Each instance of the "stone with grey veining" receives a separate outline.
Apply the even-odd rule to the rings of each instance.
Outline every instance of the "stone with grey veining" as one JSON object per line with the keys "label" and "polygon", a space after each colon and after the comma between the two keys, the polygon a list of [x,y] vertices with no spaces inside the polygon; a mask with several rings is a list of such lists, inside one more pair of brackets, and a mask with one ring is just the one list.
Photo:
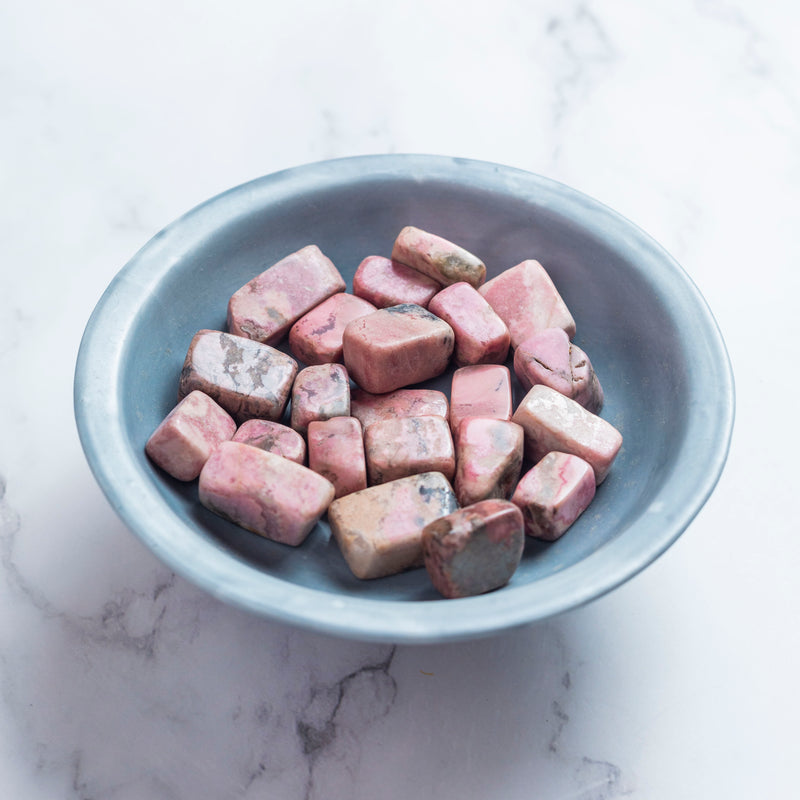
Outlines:
{"label": "stone with grey veining", "polygon": [[365,299],[377,307],[382,308],[407,303],[412,303],[427,308],[431,299],[441,288],[441,283],[410,267],[383,256],[367,256],[359,265],[353,277],[353,290],[354,294]]}
{"label": "stone with grey veining", "polygon": [[300,464],[304,464],[306,455],[306,442],[298,432],[287,426],[273,421],[253,419],[245,422],[238,428],[231,440],[241,442],[281,456]]}
{"label": "stone with grey veining", "polygon": [[350,386],[347,370],[341,364],[323,364],[306,367],[298,373],[292,389],[291,427],[304,435],[311,420],[322,420],[334,417],[346,417],[350,415]]}

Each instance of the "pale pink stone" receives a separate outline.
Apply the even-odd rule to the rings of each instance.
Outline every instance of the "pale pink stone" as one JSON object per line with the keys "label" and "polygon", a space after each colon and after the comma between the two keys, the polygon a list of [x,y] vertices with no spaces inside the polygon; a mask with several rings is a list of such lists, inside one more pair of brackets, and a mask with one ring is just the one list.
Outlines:
{"label": "pale pink stone", "polygon": [[233,437],[233,441],[241,442],[281,456],[300,464],[304,464],[306,453],[306,443],[302,436],[291,428],[280,423],[264,420],[253,419],[245,422],[240,426]]}
{"label": "pale pink stone", "polygon": [[455,336],[454,360],[457,366],[497,363],[503,363],[507,356],[510,339],[508,330],[505,324],[476,289],[464,282],[459,282],[444,289],[431,300],[428,307],[431,312],[445,321],[453,328]]}
{"label": "pale pink stone", "polygon": [[480,417],[507,420],[512,419],[513,403],[510,374],[509,369],[503,365],[476,365],[459,368],[454,372],[452,378],[450,402],[450,423],[453,434],[457,433],[461,420],[470,417]]}
{"label": "pale pink stone", "polygon": [[539,331],[547,328],[558,327],[564,329],[570,339],[575,335],[575,322],[549,275],[537,260],[526,260],[486,282],[479,291],[508,327],[513,348],[518,347],[523,341]]}
{"label": "pale pink stone", "polygon": [[400,478],[429,471],[442,472],[448,480],[452,480],[455,469],[455,455],[452,437],[446,420],[438,416],[422,417],[405,417],[375,422],[365,430],[364,441],[369,481],[372,485],[384,483]]}
{"label": "pale pink stone", "polygon": [[428,524],[423,530],[422,543],[425,566],[436,589],[446,598],[457,598],[477,595],[497,589],[507,584],[519,565],[524,548],[524,533],[523,516],[518,507],[506,500],[488,499],[471,506],[457,510]]}
{"label": "pale pink stone", "polygon": [[439,236],[408,225],[400,231],[393,246],[392,259],[413,268],[446,286],[462,281],[466,282],[476,288],[485,280],[486,268],[481,260],[463,248]]}
{"label": "pale pink stone", "polygon": [[186,356],[179,383],[179,399],[196,389],[206,392],[239,422],[252,418],[278,420],[285,408],[298,367],[294,359],[267,345],[221,331],[201,330],[193,338]]}
{"label": "pale pink stone", "polygon": [[423,564],[421,537],[425,525],[457,509],[457,504],[450,484],[440,472],[431,472],[397,480],[347,495],[332,502],[327,513],[333,535],[339,546],[348,565],[355,576],[361,579],[384,577]]}
{"label": "pale pink stone", "polygon": [[549,541],[555,541],[571,526],[590,504],[596,492],[594,472],[590,464],[577,456],[558,452],[550,452],[527,473],[519,483],[511,499],[523,512],[526,535]]}
{"label": "pale pink stone", "polygon": [[359,419],[365,431],[373,422],[389,418],[423,416],[440,416],[445,419],[449,419],[449,403],[446,395],[438,390],[418,389],[401,389],[385,394],[377,395],[368,393],[361,389],[354,389],[351,394],[351,415]]}
{"label": "pale pink stone", "polygon": [[297,374],[292,391],[291,427],[305,435],[309,422],[313,420],[325,420],[333,417],[350,416],[350,388],[347,370],[341,364],[324,364],[307,367]]}
{"label": "pale pink stone", "polygon": [[323,421],[317,420],[309,422],[308,433],[309,468],[331,481],[335,488],[337,498],[366,488],[367,482],[365,454],[361,424],[355,417],[336,417]]}
{"label": "pale pink stone", "polygon": [[581,405],[551,388],[541,384],[532,387],[520,404],[512,419],[522,426],[525,432],[525,444],[526,454],[534,462],[541,460],[548,452],[557,451],[579,456],[591,465],[598,485],[603,481],[622,444],[622,435],[610,423],[586,410]]}
{"label": "pale pink stone", "polygon": [[214,452],[200,472],[199,497],[201,503],[213,512],[228,519],[246,529],[280,543],[296,546],[303,542],[334,498],[335,490],[330,481],[303,466],[277,455],[239,442],[224,442]]}
{"label": "pale pink stone", "polygon": [[353,293],[380,308],[407,303],[415,304],[426,308],[432,297],[441,289],[441,285],[433,279],[410,267],[382,256],[369,256],[361,262],[353,277]]}
{"label": "pale pink stone", "polygon": [[236,424],[229,414],[208,396],[197,390],[191,392],[174,407],[149,438],[145,447],[146,453],[156,464],[173,477],[182,481],[190,481],[198,477],[203,466],[215,448],[222,442],[231,439],[236,429]]}
{"label": "pale pink stone", "polygon": [[454,332],[448,324],[421,307],[413,304],[404,304],[379,310],[348,324],[343,335],[344,361],[350,375],[361,388],[373,394],[385,393],[438,376],[446,370],[454,345]]}
{"label": "pale pink stone", "polygon": [[289,343],[294,356],[309,365],[339,362],[343,360],[342,347],[342,338],[345,326],[353,320],[377,310],[373,304],[359,297],[345,293],[337,293],[327,299],[299,319],[292,327],[289,333]]}
{"label": "pale pink stone", "polygon": [[560,328],[548,328],[533,335],[521,343],[514,353],[514,370],[523,387],[527,391],[535,384],[544,384],[575,400],[592,413],[598,414],[602,408],[604,396],[600,383],[586,354],[578,347],[570,342],[566,332]]}
{"label": "pale pink stone", "polygon": [[459,505],[465,506],[490,498],[507,499],[520,475],[523,459],[524,432],[520,426],[510,421],[472,417],[462,420],[455,438],[456,461],[457,465],[454,486]]}
{"label": "pale pink stone", "polygon": [[326,257],[316,245],[309,245],[282,259],[246,284],[231,296],[228,307],[228,329],[232,333],[272,345],[282,340],[294,322],[331,295],[346,290],[345,281],[331,260]]}

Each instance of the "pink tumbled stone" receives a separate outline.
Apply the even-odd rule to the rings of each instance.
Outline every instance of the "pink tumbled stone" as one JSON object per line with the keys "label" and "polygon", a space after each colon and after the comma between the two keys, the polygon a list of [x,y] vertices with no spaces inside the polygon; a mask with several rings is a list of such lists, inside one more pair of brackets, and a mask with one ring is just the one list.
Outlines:
{"label": "pink tumbled stone", "polygon": [[575,322],[549,275],[537,260],[526,260],[486,282],[479,291],[508,327],[513,348],[542,329],[557,327],[564,329],[570,339],[575,335]]}
{"label": "pink tumbled stone", "polygon": [[374,422],[389,418],[421,416],[440,416],[445,419],[449,419],[449,403],[446,395],[438,390],[416,389],[401,389],[385,394],[377,395],[368,393],[361,389],[356,389],[351,394],[351,415],[358,418],[365,430]]}
{"label": "pink tumbled stone", "polygon": [[441,289],[441,285],[433,279],[412,268],[382,256],[369,256],[361,262],[353,277],[353,293],[380,308],[407,303],[415,304],[426,308],[432,297]]}
{"label": "pink tumbled stone", "polygon": [[239,442],[224,442],[214,452],[200,472],[199,497],[201,503],[213,512],[228,519],[246,529],[280,543],[296,546],[303,542],[334,498],[335,490],[330,481],[301,465],[277,455]]}
{"label": "pink tumbled stone", "polygon": [[592,413],[598,414],[602,408],[604,396],[600,383],[586,354],[578,347],[570,342],[566,332],[560,328],[548,328],[533,335],[521,343],[514,353],[514,370],[526,392],[535,384],[544,384],[575,400]]}
{"label": "pink tumbled stone", "polygon": [[205,392],[224,408],[239,422],[253,418],[276,421],[280,418],[287,402],[298,367],[294,359],[267,345],[227,333],[210,330],[201,330],[193,338],[185,359],[179,382],[179,399],[196,389]]}
{"label": "pink tumbled stone", "polygon": [[409,225],[400,231],[395,241],[391,255],[392,259],[413,268],[446,286],[463,281],[476,288],[484,282],[487,269],[480,259],[463,248],[439,236]]}
{"label": "pink tumbled stone", "polygon": [[455,437],[456,469],[454,487],[459,504],[465,506],[490,498],[507,499],[520,475],[524,451],[524,433],[522,428],[514,422],[502,420],[471,417],[463,420]]}
{"label": "pink tumbled stone", "polygon": [[453,440],[446,420],[438,416],[390,418],[376,422],[367,428],[364,435],[364,444],[370,485],[385,483],[399,478],[430,471],[442,472],[448,480],[452,480],[455,469],[455,456]]}
{"label": "pink tumbled stone", "polygon": [[522,426],[525,432],[525,443],[526,455],[534,462],[541,460],[548,452],[557,451],[576,455],[588,462],[593,468],[597,485],[603,481],[622,444],[622,435],[612,424],[588,411],[575,401],[544,385],[534,385],[520,404],[513,416],[513,420]]}
{"label": "pink tumbled stone", "polygon": [[440,472],[430,472],[397,480],[347,495],[332,502],[327,513],[332,532],[350,569],[357,578],[368,579],[391,575],[423,564],[422,543],[422,530],[429,523],[456,510],[457,504],[450,484]]}
{"label": "pink tumbled stone", "polygon": [[503,365],[477,365],[459,368],[454,372],[452,378],[450,402],[450,426],[455,435],[462,420],[468,417],[480,417],[507,420],[511,419],[513,408],[513,401],[509,369]]}
{"label": "pink tumbled stone", "polygon": [[196,390],[191,392],[174,407],[149,438],[145,446],[146,454],[160,467],[177,480],[190,481],[198,477],[203,466],[216,447],[233,436],[237,426],[230,415],[207,395]]}
{"label": "pink tumbled stone", "polygon": [[438,376],[446,369],[454,346],[454,333],[449,325],[420,306],[412,304],[405,304],[382,309],[349,323],[345,329],[343,338],[344,361],[350,375],[361,388],[373,394],[385,393]]}
{"label": "pink tumbled stone", "polygon": [[548,541],[555,541],[571,526],[590,504],[596,492],[594,472],[590,464],[577,456],[558,452],[550,452],[529,471],[524,475],[510,500],[523,511],[526,535]]}
{"label": "pink tumbled stone", "polygon": [[377,310],[373,304],[359,297],[345,293],[337,293],[327,299],[299,319],[292,327],[289,333],[289,342],[293,355],[308,365],[341,362],[343,357],[342,352],[342,338],[344,329],[349,322]]}
{"label": "pink tumbled stone", "polygon": [[459,282],[444,289],[431,300],[428,307],[431,312],[447,322],[454,329],[455,339],[454,359],[457,366],[501,363],[505,361],[508,351],[510,340],[509,333],[506,325],[476,289],[464,282]]}
{"label": "pink tumbled stone", "polygon": [[333,417],[350,416],[350,388],[347,370],[341,364],[324,364],[307,367],[297,374],[292,391],[291,427],[305,435],[309,422],[313,420],[325,420]]}
{"label": "pink tumbled stone", "polygon": [[353,417],[337,417],[322,421],[320,420],[311,421],[308,426],[308,442],[309,468],[331,481],[334,486],[337,498],[367,488],[367,483],[365,454],[361,424]]}
{"label": "pink tumbled stone", "polygon": [[446,599],[473,596],[497,589],[507,584],[519,565],[524,548],[524,534],[523,515],[517,506],[505,500],[488,499],[468,507],[457,510],[428,524],[423,530],[422,543],[425,566],[434,586]]}
{"label": "pink tumbled stone", "polygon": [[255,419],[244,422],[238,429],[231,440],[241,442],[281,456],[299,464],[304,464],[306,453],[306,446],[305,441],[301,435],[291,428],[276,422]]}
{"label": "pink tumbled stone", "polygon": [[231,333],[271,345],[279,343],[298,319],[333,294],[344,291],[346,287],[345,281],[331,260],[326,257],[316,245],[309,245],[282,259],[246,284],[231,296],[228,306],[228,328]]}

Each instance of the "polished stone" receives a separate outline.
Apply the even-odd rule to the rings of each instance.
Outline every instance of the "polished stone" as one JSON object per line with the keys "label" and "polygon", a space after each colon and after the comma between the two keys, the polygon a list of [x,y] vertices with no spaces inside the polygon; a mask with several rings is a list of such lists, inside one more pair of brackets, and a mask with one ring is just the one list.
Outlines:
{"label": "polished stone", "polygon": [[324,364],[306,367],[298,373],[292,389],[291,420],[291,427],[304,435],[311,420],[321,420],[350,415],[350,386],[347,370],[341,364]]}
{"label": "polished stone", "polygon": [[415,304],[427,308],[432,297],[442,288],[439,282],[412,268],[386,257],[373,255],[365,258],[359,265],[353,277],[353,293],[380,308],[409,303]]}
{"label": "polished stone", "polygon": [[273,421],[253,419],[245,422],[238,428],[232,439],[276,454],[300,464],[304,464],[306,456],[306,443],[304,439],[298,432],[287,426]]}
{"label": "polished stone", "polygon": [[455,435],[462,420],[469,417],[480,417],[507,420],[511,420],[513,409],[513,398],[511,386],[510,371],[505,365],[477,365],[458,368],[452,375],[450,403],[450,426]]}
{"label": "polished stone", "polygon": [[376,395],[366,392],[362,389],[354,389],[351,393],[351,415],[359,419],[364,429],[374,422],[389,418],[423,416],[440,416],[445,419],[449,419],[449,402],[447,397],[442,391],[426,389],[399,389],[389,393]]}
{"label": "polished stone", "polygon": [[327,420],[314,420],[309,423],[307,432],[308,444],[309,468],[331,481],[334,486],[337,498],[367,488],[366,464],[362,428],[358,420],[353,417],[335,417]]}

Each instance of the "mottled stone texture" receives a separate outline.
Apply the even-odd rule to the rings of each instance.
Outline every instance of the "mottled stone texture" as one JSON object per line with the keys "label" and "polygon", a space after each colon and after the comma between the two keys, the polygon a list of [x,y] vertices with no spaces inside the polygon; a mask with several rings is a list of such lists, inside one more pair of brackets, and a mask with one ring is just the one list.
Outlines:
{"label": "mottled stone texture", "polygon": [[499,364],[505,361],[509,348],[510,338],[507,326],[475,288],[464,282],[459,282],[444,289],[431,300],[428,307],[431,312],[446,321],[453,328],[455,336],[454,358],[456,365],[461,366],[481,364]]}
{"label": "mottled stone texture", "polygon": [[579,456],[591,465],[598,485],[604,480],[622,444],[622,434],[608,422],[586,410],[575,401],[544,385],[536,385],[530,390],[514,413],[513,420],[522,426],[525,432],[525,454],[535,463],[552,451],[559,451]]}
{"label": "mottled stone texture", "polygon": [[337,417],[322,421],[311,421],[307,427],[309,467],[332,482],[334,486],[337,498],[367,488],[367,479],[364,444],[361,424],[355,417]]}
{"label": "mottled stone texture", "polygon": [[462,420],[469,417],[480,417],[507,420],[511,419],[513,408],[513,399],[509,369],[503,365],[476,365],[457,369],[453,374],[451,387],[450,408],[450,426],[455,435]]}
{"label": "mottled stone texture", "polygon": [[522,510],[527,535],[549,541],[555,541],[570,527],[591,503],[596,491],[594,471],[587,462],[576,456],[559,452],[550,452],[523,476],[510,500]]}
{"label": "mottled stone texture", "polygon": [[422,389],[401,389],[382,395],[371,394],[361,389],[354,389],[351,394],[351,415],[359,419],[364,430],[374,422],[389,418],[420,416],[440,416],[445,419],[449,419],[449,403],[446,395],[441,391]]}
{"label": "mottled stone texture", "polygon": [[332,502],[328,511],[328,517],[333,535],[354,575],[362,579],[382,577],[423,565],[423,558],[421,541],[423,528],[429,523],[456,510],[456,500],[449,482],[440,472],[430,472],[401,479],[353,493]]}
{"label": "mottled stone texture", "polygon": [[230,415],[207,395],[195,389],[178,403],[156,429],[147,442],[145,448],[147,455],[161,468],[178,480],[190,481],[198,477],[203,466],[216,447],[233,436],[237,426]]}
{"label": "mottled stone texture", "polygon": [[232,333],[271,345],[280,343],[294,322],[331,295],[346,290],[345,282],[333,263],[320,250],[316,245],[309,245],[287,256],[254,278],[233,294],[228,303],[228,329]]}
{"label": "mottled stone texture", "polygon": [[422,544],[425,566],[436,589],[446,598],[468,597],[494,590],[507,584],[519,565],[524,548],[523,515],[517,506],[505,500],[489,499],[456,511],[429,524],[423,529]]}
{"label": "mottled stone texture", "polygon": [[327,299],[299,319],[292,327],[289,333],[289,343],[294,356],[308,365],[342,362],[343,358],[342,349],[342,340],[344,329],[349,322],[377,310],[373,304],[359,297],[345,293],[337,293]]}
{"label": "mottled stone texture", "polygon": [[573,399],[592,413],[599,414],[603,405],[604,396],[600,383],[588,358],[582,349],[571,343],[565,331],[560,328],[549,328],[535,334],[521,343],[514,353],[514,371],[526,391],[538,384],[544,384]]}
{"label": "mottled stone texture", "polygon": [[412,268],[382,256],[369,256],[361,262],[353,277],[353,293],[380,308],[409,303],[419,305],[426,308],[431,299],[442,288],[440,283]]}
{"label": "mottled stone texture", "polygon": [[340,364],[323,364],[305,368],[297,374],[292,391],[291,426],[304,435],[311,420],[321,420],[350,415],[350,389],[348,371]]}
{"label": "mottled stone texture", "polygon": [[208,509],[248,530],[280,543],[296,546],[303,542],[334,498],[335,491],[331,482],[307,468],[285,458],[239,442],[225,442],[214,451],[201,471],[199,483],[199,500]]}
{"label": "mottled stone texture", "polygon": [[438,376],[446,369],[454,346],[454,332],[448,324],[420,306],[405,304],[382,309],[349,323],[345,329],[343,339],[344,361],[350,375],[362,389],[374,394],[385,393]]}
{"label": "mottled stone texture", "polygon": [[481,294],[505,323],[509,330],[512,347],[516,348],[526,339],[541,330],[556,327],[564,329],[571,340],[575,334],[575,322],[549,275],[537,260],[526,260],[485,283],[479,290]]}
{"label": "mottled stone texture", "polygon": [[306,443],[302,436],[291,428],[280,423],[264,420],[253,419],[245,422],[240,426],[234,435],[232,440],[250,445],[286,458],[300,464],[305,463],[306,451]]}
{"label": "mottled stone texture", "polygon": [[398,235],[393,246],[392,259],[409,266],[447,286],[462,281],[467,282],[476,289],[485,281],[486,268],[481,260],[463,248],[439,236],[408,225]]}
{"label": "mottled stone texture", "polygon": [[286,405],[299,366],[292,358],[267,345],[227,333],[202,329],[193,338],[185,359],[179,382],[179,399],[196,389],[205,392],[224,408],[239,422],[254,418],[276,421],[280,418]]}

